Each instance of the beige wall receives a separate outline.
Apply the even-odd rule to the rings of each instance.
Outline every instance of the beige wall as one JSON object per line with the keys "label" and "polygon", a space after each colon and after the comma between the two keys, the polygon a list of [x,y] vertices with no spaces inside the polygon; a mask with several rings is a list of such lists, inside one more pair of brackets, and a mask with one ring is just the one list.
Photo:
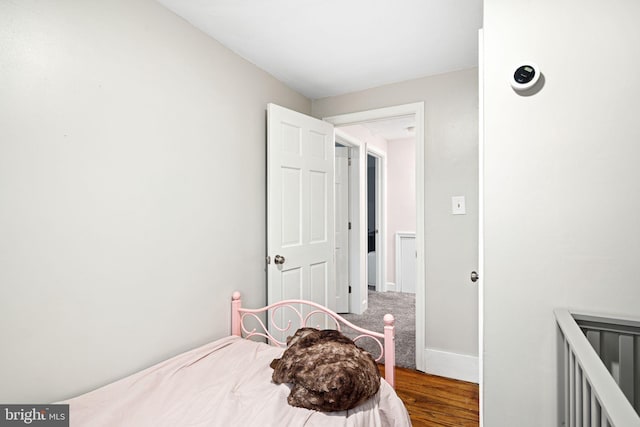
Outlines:
{"label": "beige wall", "polygon": [[[639,68],[640,2],[630,0],[600,1],[569,1],[485,0],[484,18],[485,100],[485,161],[484,376],[485,426],[557,426],[556,328],[552,311],[555,307],[639,317],[640,298],[637,267],[640,256],[640,201],[638,160],[640,156],[640,103],[640,81],[626,72]],[[520,97],[510,88],[508,80],[517,61],[534,60],[540,67],[545,79],[544,87],[534,96]]]}
{"label": "beige wall", "polygon": [[311,102],[209,38],[152,0],[26,1],[0,3],[0,195],[0,337],[0,402],[48,402],[80,393],[229,332],[229,297],[235,289],[251,294],[248,304],[266,303],[264,261],[265,235],[265,107],[269,101],[309,114]]}
{"label": "beige wall", "polygon": [[[469,280],[469,273],[477,268],[478,226],[477,208],[478,204],[478,83],[477,68],[380,87],[343,96],[331,97],[313,101],[312,112],[316,118],[422,101],[425,106],[425,194],[426,214],[425,223],[426,245],[426,347],[459,354],[477,356],[478,306],[477,289]],[[466,195],[467,215],[451,216],[451,196]]]}

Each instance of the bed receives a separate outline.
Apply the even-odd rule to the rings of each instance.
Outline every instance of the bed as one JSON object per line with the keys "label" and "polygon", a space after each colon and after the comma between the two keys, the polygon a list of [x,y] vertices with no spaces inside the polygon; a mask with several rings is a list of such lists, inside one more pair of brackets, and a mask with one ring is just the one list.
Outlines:
{"label": "bed", "polygon": [[[262,426],[388,426],[399,427],[412,425],[406,409],[394,390],[393,316],[385,316],[384,333],[379,333],[358,328],[334,312],[314,303],[300,300],[287,300],[258,309],[243,308],[240,294],[236,292],[232,297],[231,335],[179,355],[111,384],[61,403],[70,404],[70,427],[165,426]],[[380,379],[380,388],[375,395],[353,409],[336,412],[322,412],[291,406],[286,402],[292,385],[273,383],[270,363],[285,352],[286,342],[278,337],[293,334],[297,328],[306,327],[322,328],[328,324],[347,335],[346,329],[350,330],[355,342],[370,340],[377,343],[379,354],[373,356],[378,361],[385,357],[385,379]]]}

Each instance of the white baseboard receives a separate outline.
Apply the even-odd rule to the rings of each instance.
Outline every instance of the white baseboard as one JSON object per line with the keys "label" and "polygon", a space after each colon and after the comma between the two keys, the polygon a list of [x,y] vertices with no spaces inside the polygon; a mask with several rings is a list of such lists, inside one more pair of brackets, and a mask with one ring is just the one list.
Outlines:
{"label": "white baseboard", "polygon": [[393,282],[386,282],[385,289],[387,291],[391,291],[395,292],[396,290],[396,284]]}
{"label": "white baseboard", "polygon": [[425,349],[424,355],[425,359],[425,372],[431,374],[470,382],[479,383],[479,357],[430,349]]}

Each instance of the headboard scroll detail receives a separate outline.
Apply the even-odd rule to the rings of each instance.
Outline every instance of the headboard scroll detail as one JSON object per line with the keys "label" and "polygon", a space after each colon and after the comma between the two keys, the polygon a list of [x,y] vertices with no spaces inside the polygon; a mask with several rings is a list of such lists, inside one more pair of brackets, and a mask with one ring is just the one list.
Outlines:
{"label": "headboard scroll detail", "polygon": [[[372,342],[377,351],[370,351],[377,363],[384,358],[385,370],[385,380],[394,387],[395,347],[395,320],[392,314],[386,314],[383,319],[384,329],[383,333],[368,330],[355,325],[333,311],[317,303],[305,300],[293,299],[280,301],[264,307],[256,309],[243,308],[240,293],[236,291],[232,296],[232,335],[239,336],[244,338],[259,337],[266,339],[271,345],[286,347],[286,341],[280,340],[273,336],[268,326],[271,326],[271,330],[293,335],[295,331],[291,319],[284,325],[279,325],[276,319],[277,314],[287,310],[291,318],[295,319],[300,323],[295,327],[311,327],[322,329],[320,325],[311,323],[311,319],[321,315],[327,319],[335,329],[349,336],[357,344],[365,348],[364,342]],[[310,311],[305,314],[295,306],[307,307]],[[263,322],[261,314],[268,312],[267,319],[267,325]],[[247,327],[247,323],[252,323],[256,327]]]}

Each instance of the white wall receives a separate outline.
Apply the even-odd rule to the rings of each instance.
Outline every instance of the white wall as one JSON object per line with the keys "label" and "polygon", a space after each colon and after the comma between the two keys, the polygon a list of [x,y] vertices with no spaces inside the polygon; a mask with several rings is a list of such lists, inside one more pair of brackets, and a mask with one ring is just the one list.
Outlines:
{"label": "white wall", "polygon": [[308,114],[310,102],[198,31],[152,0],[26,1],[0,3],[0,191],[0,337],[0,402],[48,402],[78,394],[229,332],[229,301],[233,289],[252,294],[247,304],[266,303],[264,263],[265,233],[265,106],[271,101]]}
{"label": "white wall", "polygon": [[388,281],[398,284],[395,265],[396,259],[396,233],[401,232],[416,232],[416,202],[415,137],[408,138],[389,140],[387,146],[387,202],[388,206],[387,213],[387,273]]}
{"label": "white wall", "polygon": [[[640,291],[637,266],[640,255],[640,170],[637,163],[640,158],[640,80],[632,76],[640,64],[638,55],[640,3],[634,0],[578,1],[485,0],[484,16],[485,62],[485,161],[484,376],[485,426],[557,426],[556,332],[552,310],[557,307],[639,317]],[[536,61],[545,76],[545,85],[538,94],[526,98],[513,93],[507,80],[518,60]]]}
{"label": "white wall", "polygon": [[[460,354],[477,356],[478,301],[477,289],[469,280],[469,273],[477,267],[477,228],[478,120],[478,94],[477,68],[389,85],[341,96],[313,100],[312,112],[317,118],[423,101],[425,106],[425,188],[426,214],[425,223],[426,245],[426,326],[425,341],[428,348]],[[455,195],[466,195],[467,215],[451,216],[451,198]]]}

